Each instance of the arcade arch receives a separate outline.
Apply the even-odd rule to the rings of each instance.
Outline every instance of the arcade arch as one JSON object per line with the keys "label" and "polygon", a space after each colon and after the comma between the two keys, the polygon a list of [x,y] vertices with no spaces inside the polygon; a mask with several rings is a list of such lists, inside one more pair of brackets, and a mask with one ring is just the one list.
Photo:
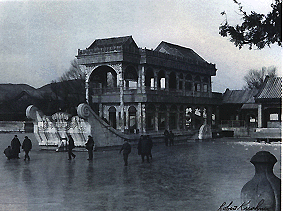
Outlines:
{"label": "arcade arch", "polygon": [[166,81],[165,72],[162,70],[158,72],[157,83],[157,87],[160,89],[165,89],[166,87]]}
{"label": "arcade arch", "polygon": [[124,75],[125,87],[130,88],[137,88],[138,79],[138,75],[136,69],[132,66],[128,66],[124,71]]}
{"label": "arcade arch", "polygon": [[109,121],[108,119],[110,126],[111,126],[116,129],[116,121],[117,123],[116,118],[116,108],[113,106],[112,106],[108,109],[109,115],[108,115],[109,117]]}
{"label": "arcade arch", "polygon": [[176,75],[174,72],[171,72],[169,75],[169,89],[176,89],[177,88],[177,84]]}
{"label": "arcade arch", "polygon": [[146,88],[150,88],[153,89],[155,85],[154,84],[155,80],[154,79],[154,73],[152,69],[150,68],[148,68],[145,73],[145,84]]}

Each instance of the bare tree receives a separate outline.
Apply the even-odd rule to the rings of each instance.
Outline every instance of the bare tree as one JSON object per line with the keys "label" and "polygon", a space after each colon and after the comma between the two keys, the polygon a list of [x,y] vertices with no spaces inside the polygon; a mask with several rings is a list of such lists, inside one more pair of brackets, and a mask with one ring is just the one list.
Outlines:
{"label": "bare tree", "polygon": [[259,89],[262,85],[267,75],[269,77],[274,77],[277,75],[276,72],[277,71],[276,67],[272,66],[268,68],[264,67],[263,67],[259,70],[251,69],[244,77],[244,79],[246,83],[245,89],[252,89],[254,88]]}
{"label": "bare tree", "polygon": [[58,80],[58,82],[54,81],[52,81],[52,90],[56,95],[62,102],[60,106],[60,109],[74,115],[76,114],[76,106],[81,103],[85,102],[85,74],[80,68],[76,59],[75,59],[71,61],[71,64],[69,70],[64,73]]}
{"label": "bare tree", "polygon": [[62,81],[74,80],[79,79],[85,80],[85,73],[82,71],[81,70],[78,64],[77,59],[75,59],[71,61],[71,65],[68,71],[63,74],[60,78],[59,80]]}

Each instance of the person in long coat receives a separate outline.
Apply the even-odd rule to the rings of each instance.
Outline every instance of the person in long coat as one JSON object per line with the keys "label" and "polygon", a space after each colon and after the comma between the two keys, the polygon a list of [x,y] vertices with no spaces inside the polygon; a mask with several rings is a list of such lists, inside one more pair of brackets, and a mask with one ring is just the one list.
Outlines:
{"label": "person in long coat", "polygon": [[20,159],[19,156],[21,144],[17,136],[18,135],[15,135],[11,142],[11,147],[16,158],[19,159]]}
{"label": "person in long coat", "polygon": [[129,165],[128,164],[128,156],[131,152],[131,146],[128,141],[129,140],[125,139],[121,149],[120,150],[120,154],[123,150],[124,167],[125,166]]}
{"label": "person in long coat", "polygon": [[149,143],[148,143],[150,148],[150,152],[149,156],[152,160],[152,152],[153,142],[150,136],[151,135],[147,135],[146,138],[147,138]]}
{"label": "person in long coat", "polygon": [[174,133],[171,131],[170,130],[169,137],[169,146],[173,146],[174,144]]}
{"label": "person in long coat", "polygon": [[68,135],[68,143],[69,141],[68,148],[68,153],[69,159],[67,160],[71,160],[73,156],[74,159],[76,156],[72,151],[74,147],[75,149],[74,141],[72,137],[70,136],[72,135]]}
{"label": "person in long coat", "polygon": [[29,160],[30,160],[29,153],[32,148],[32,143],[30,139],[29,140],[28,136],[25,136],[25,138],[22,145],[22,149],[23,149],[25,153],[25,157],[24,160],[28,159]]}
{"label": "person in long coat", "polygon": [[164,137],[165,145],[168,146],[169,134],[168,130],[165,130],[164,133]]}
{"label": "person in long coat", "polygon": [[141,155],[142,161],[143,163],[144,161],[144,157],[146,156],[148,164],[149,162],[149,158],[151,151],[152,146],[151,145],[150,140],[144,136],[142,136],[139,141],[138,146],[138,154]]}
{"label": "person in long coat", "polygon": [[87,151],[88,149],[88,156],[89,156],[87,160],[93,160],[93,153],[94,141],[92,137],[92,136],[89,135],[88,138],[88,140],[86,144],[85,143],[86,147]]}
{"label": "person in long coat", "polygon": [[14,155],[13,151],[11,147],[12,146],[8,146],[4,151],[4,153],[6,156],[8,160],[15,158]]}

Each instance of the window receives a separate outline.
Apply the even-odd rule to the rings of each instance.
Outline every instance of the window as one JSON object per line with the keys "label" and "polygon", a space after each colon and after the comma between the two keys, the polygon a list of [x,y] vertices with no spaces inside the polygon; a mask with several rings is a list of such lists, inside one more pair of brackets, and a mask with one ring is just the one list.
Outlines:
{"label": "window", "polygon": [[196,83],[195,86],[195,91],[196,91],[200,92],[201,90],[201,85],[198,83]]}
{"label": "window", "polygon": [[192,83],[190,82],[186,82],[185,85],[185,90],[187,90],[191,91],[192,89]]}
{"label": "window", "polygon": [[165,89],[165,78],[161,78],[160,81],[160,87],[161,89]]}
{"label": "window", "polygon": [[270,115],[270,121],[278,121],[279,119],[279,115],[277,113],[273,113],[271,114]]}
{"label": "window", "polygon": [[209,85],[205,84],[203,86],[203,92],[208,92],[208,86]]}

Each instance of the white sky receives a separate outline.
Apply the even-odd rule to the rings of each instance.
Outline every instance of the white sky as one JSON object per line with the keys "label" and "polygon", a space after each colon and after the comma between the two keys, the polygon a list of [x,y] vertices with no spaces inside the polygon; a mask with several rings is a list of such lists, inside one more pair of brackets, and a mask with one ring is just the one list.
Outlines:
{"label": "white sky", "polygon": [[[0,83],[25,83],[37,88],[42,86],[61,76],[70,67],[70,63],[75,57],[78,49],[85,49],[96,39],[131,35],[139,47],[153,49],[162,41],[166,41],[193,49],[197,53],[207,61],[211,63],[215,63],[218,70],[216,75],[213,79],[213,91],[224,92],[226,88],[233,89],[240,89],[244,86],[243,76],[251,69],[259,69],[263,67],[276,66],[280,76],[282,67],[282,55],[281,48],[276,45],[260,50],[248,50],[248,46],[240,50],[233,45],[228,39],[219,36],[219,26],[226,18],[219,13],[226,11],[230,24],[239,23],[241,17],[238,12],[238,6],[231,0],[116,0],[38,1],[0,1]],[[275,0],[240,0],[245,10],[266,13],[271,9],[270,4]]]}

